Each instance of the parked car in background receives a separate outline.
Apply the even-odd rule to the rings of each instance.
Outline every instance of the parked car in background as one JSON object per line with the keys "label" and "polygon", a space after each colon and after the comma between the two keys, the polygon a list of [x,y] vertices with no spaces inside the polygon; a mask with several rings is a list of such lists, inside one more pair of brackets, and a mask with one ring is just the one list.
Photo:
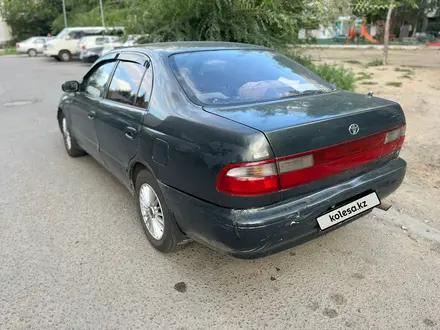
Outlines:
{"label": "parked car in background", "polygon": [[44,50],[44,55],[52,57],[60,61],[70,61],[74,57],[79,55],[78,44],[82,38],[88,36],[107,35],[118,31],[123,33],[124,29],[123,27],[114,27],[110,28],[100,27],[76,27],[72,28],[66,28],[61,31],[58,35],[46,43]]}
{"label": "parked car in background", "polygon": [[120,37],[112,36],[88,36],[81,39],[77,47],[78,48],[79,56],[80,60],[87,63],[96,61],[101,55],[103,49],[106,44],[110,44],[116,41],[121,39]]}
{"label": "parked car in background", "polygon": [[127,40],[123,43],[123,47],[131,47],[137,45],[143,40],[140,40],[146,36],[142,35],[128,35]]}
{"label": "parked car in background", "polygon": [[131,47],[136,46],[140,43],[142,43],[143,35],[129,35],[125,41],[124,37],[105,45],[102,50],[100,56],[104,55],[112,50],[125,47]]}
{"label": "parked car in background", "polygon": [[45,43],[50,39],[46,37],[32,37],[27,39],[16,44],[16,49],[17,53],[23,54],[27,54],[31,57],[37,56],[37,54],[39,54],[43,53]]}
{"label": "parked car in background", "polygon": [[63,84],[64,95],[59,103],[57,117],[67,153],[73,157],[91,155],[117,178],[134,194],[139,218],[150,243],[161,252],[170,252],[180,247],[190,238],[213,248],[241,258],[261,257],[293,246],[327,233],[367,214],[385,198],[399,187],[405,175],[406,163],[399,155],[405,136],[405,117],[401,106],[395,102],[376,97],[339,90],[309,70],[281,54],[264,47],[232,43],[178,42],[117,49],[99,58],[81,82],[70,81]]}

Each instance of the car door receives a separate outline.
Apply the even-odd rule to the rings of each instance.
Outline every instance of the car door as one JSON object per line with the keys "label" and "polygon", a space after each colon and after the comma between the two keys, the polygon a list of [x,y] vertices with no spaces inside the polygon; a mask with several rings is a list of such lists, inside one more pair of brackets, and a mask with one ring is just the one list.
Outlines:
{"label": "car door", "polygon": [[34,41],[35,48],[38,53],[42,53],[44,49],[45,39],[43,38],[39,38]]}
{"label": "car door", "polygon": [[136,155],[141,124],[144,115],[146,111],[151,91],[152,81],[152,69],[150,68],[146,57],[142,55],[128,54],[122,53],[119,58],[119,62],[115,70],[105,99],[100,101],[99,110],[96,117],[96,129],[101,157],[111,172],[115,174],[123,183],[128,184],[128,169],[130,160]]}
{"label": "car door", "polygon": [[67,38],[66,39],[63,49],[68,50],[71,54],[72,55],[77,55],[78,51],[77,47],[80,41],[85,35],[86,34],[82,31],[73,31],[69,33],[69,37]]}
{"label": "car door", "polygon": [[71,125],[71,131],[83,149],[96,158],[99,159],[98,141],[95,128],[95,119],[100,101],[103,97],[116,63],[115,59],[114,60],[102,61],[92,68],[81,83],[80,90],[72,100],[69,110]]}

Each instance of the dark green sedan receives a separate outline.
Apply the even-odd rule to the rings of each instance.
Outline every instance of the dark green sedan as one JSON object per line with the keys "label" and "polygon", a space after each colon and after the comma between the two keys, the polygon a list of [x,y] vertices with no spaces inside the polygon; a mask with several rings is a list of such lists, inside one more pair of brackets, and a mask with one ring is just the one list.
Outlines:
{"label": "dark green sedan", "polygon": [[286,249],[340,227],[382,206],[381,200],[399,187],[405,175],[406,163],[398,156],[405,137],[405,116],[399,104],[376,97],[339,90],[296,62],[272,50],[258,46],[232,43],[183,42],[152,44],[134,48],[117,49],[98,59],[80,82],[70,81],[63,84],[64,95],[60,101],[57,117],[67,152],[72,158],[88,154],[97,160],[134,194],[137,210],[148,240],[157,249],[165,253],[173,251],[193,240],[240,258],[260,257]]}

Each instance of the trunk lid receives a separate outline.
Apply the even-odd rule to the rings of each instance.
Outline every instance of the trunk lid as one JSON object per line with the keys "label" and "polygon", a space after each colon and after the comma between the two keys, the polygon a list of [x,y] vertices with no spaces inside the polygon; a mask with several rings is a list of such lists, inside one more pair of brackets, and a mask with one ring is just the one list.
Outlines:
{"label": "trunk lid", "polygon": [[[261,104],[243,105],[224,107],[204,107],[205,111],[243,124],[258,130],[265,134],[277,158],[288,156],[350,141],[388,130],[406,123],[402,109],[398,103],[375,97],[343,91],[337,91],[330,93],[300,97],[295,99],[283,100]],[[349,127],[353,124],[358,127],[358,132],[354,129],[350,132]]]}

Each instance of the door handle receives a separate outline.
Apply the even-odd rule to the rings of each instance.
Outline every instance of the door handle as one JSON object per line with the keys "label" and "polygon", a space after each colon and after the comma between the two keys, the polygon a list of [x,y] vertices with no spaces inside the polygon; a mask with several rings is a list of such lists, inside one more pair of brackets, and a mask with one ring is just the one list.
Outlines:
{"label": "door handle", "polygon": [[92,120],[95,119],[96,112],[94,111],[90,111],[88,114],[88,118]]}
{"label": "door handle", "polygon": [[125,130],[125,136],[130,139],[133,140],[134,140],[137,134],[137,130],[133,127],[126,127]]}

